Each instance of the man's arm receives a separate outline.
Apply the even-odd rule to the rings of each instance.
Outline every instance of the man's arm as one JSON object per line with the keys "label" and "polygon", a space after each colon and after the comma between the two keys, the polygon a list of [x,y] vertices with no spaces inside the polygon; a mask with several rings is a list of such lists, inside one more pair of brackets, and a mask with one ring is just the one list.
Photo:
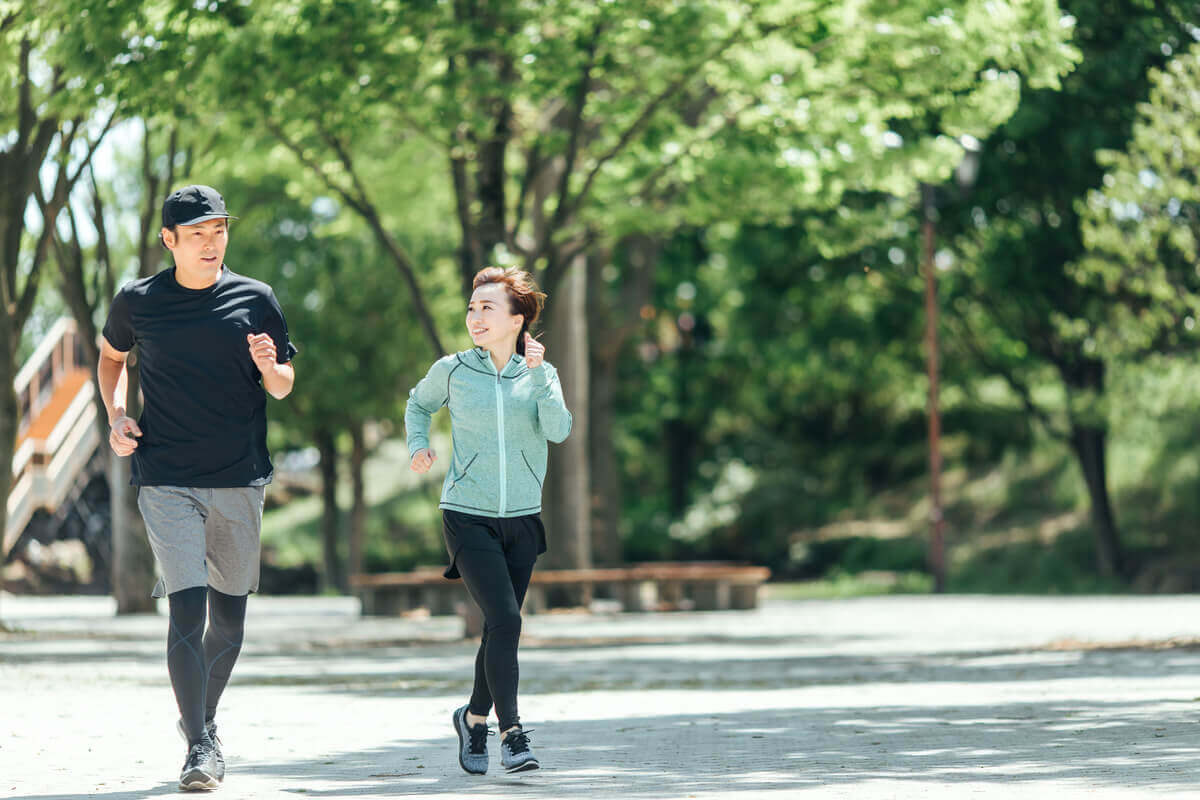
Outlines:
{"label": "man's arm", "polygon": [[289,362],[284,364],[274,364],[267,372],[263,373],[263,384],[268,393],[277,399],[283,399],[291,392],[294,385],[295,374],[293,365]]}
{"label": "man's arm", "polygon": [[106,408],[111,429],[109,440],[110,446],[120,456],[128,456],[138,447],[137,438],[143,435],[136,422],[126,415],[128,380],[126,365],[128,352],[118,350],[111,345],[106,338],[101,337],[101,349],[97,371],[102,399]]}

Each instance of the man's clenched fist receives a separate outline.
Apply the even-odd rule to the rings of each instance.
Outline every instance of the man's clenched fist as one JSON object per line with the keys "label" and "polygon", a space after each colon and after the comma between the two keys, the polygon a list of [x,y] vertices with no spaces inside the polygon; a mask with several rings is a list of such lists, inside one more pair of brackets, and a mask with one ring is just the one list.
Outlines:
{"label": "man's clenched fist", "polygon": [[261,373],[266,373],[274,368],[276,361],[276,349],[275,344],[269,334],[262,333],[258,334],[247,334],[250,356]]}
{"label": "man's clenched fist", "polygon": [[116,454],[122,457],[130,455],[138,446],[137,437],[142,437],[142,432],[136,422],[128,416],[119,416],[111,424],[109,442],[111,447]]}

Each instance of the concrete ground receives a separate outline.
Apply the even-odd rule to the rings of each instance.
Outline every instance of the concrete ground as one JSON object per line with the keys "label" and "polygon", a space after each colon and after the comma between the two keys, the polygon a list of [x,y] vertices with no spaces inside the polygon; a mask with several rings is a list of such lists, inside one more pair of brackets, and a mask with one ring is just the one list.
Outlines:
{"label": "concrete ground", "polygon": [[[1200,597],[985,598],[924,596],[771,603],[756,611],[633,615],[552,614],[527,618],[522,653],[522,715],[544,769],[509,778],[499,768],[496,738],[490,775],[469,777],[458,768],[450,714],[468,696],[474,646],[459,639],[456,619],[362,619],[352,599],[253,597],[245,649],[217,718],[230,772],[218,795],[229,798],[740,798],[1190,798],[1200,794]],[[29,598],[0,595],[0,617],[18,632],[0,636],[0,797],[123,800],[173,796],[184,753],[165,667],[165,617],[115,618],[105,598]]]}

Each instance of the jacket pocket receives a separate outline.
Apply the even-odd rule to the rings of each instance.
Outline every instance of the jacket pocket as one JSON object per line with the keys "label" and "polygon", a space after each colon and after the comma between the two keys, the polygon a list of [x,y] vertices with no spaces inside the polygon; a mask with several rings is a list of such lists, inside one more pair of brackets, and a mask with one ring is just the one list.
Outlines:
{"label": "jacket pocket", "polygon": [[524,450],[521,450],[522,458],[527,468],[537,483],[539,490],[542,488],[543,483],[543,479],[539,477],[534,469],[528,460]]}
{"label": "jacket pocket", "polygon": [[447,490],[447,492],[453,490],[460,481],[465,477],[471,466],[479,456],[477,452],[467,463],[459,474],[452,478],[450,485]]}

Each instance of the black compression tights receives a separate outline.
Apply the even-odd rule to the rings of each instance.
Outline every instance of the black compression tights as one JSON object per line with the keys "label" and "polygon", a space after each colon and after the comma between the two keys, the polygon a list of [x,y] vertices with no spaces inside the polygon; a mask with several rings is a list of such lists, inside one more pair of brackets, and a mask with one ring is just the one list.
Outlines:
{"label": "black compression tights", "polygon": [[494,703],[502,732],[519,723],[517,696],[519,673],[517,652],[521,629],[520,611],[534,566],[515,567],[508,564],[502,554],[489,551],[460,550],[455,562],[469,591],[484,615],[484,630],[476,661],[474,687],[469,706],[470,713],[487,717]]}
{"label": "black compression tights", "polygon": [[[181,715],[184,731],[191,746],[203,737],[205,722],[214,719],[218,702],[232,671],[242,643],[247,595],[233,596],[205,587],[194,587],[169,594],[170,619],[167,660],[169,673]],[[208,628],[205,633],[205,613],[206,599],[208,608]]]}

